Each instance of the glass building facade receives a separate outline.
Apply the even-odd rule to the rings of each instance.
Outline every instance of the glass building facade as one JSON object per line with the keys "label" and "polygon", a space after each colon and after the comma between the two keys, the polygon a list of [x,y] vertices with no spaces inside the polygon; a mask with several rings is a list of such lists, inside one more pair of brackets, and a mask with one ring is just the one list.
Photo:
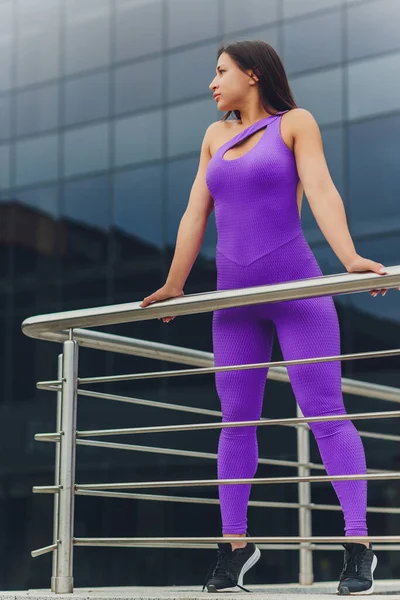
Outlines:
{"label": "glass building facade", "polygon": [[[201,141],[208,124],[221,118],[208,86],[215,73],[218,44],[241,39],[261,39],[271,44],[282,58],[297,105],[311,111],[320,126],[330,174],[345,204],[349,225],[358,253],[388,266],[400,264],[400,182],[398,165],[400,128],[400,7],[398,0],[87,0],[0,0],[0,419],[2,454],[0,485],[0,513],[3,526],[0,547],[0,589],[49,588],[52,555],[32,559],[29,551],[52,542],[52,497],[32,494],[32,485],[52,484],[54,473],[54,445],[34,442],[35,433],[55,430],[55,401],[53,395],[35,388],[36,381],[54,379],[61,346],[28,338],[20,332],[23,319],[37,314],[141,300],[164,284],[172,258],[180,219],[186,207],[197,168]],[[219,506],[137,500],[77,497],[76,504],[76,537],[220,535]],[[202,584],[211,558],[210,551],[169,549],[76,548],[74,558],[75,586]],[[216,460],[78,447],[76,479],[79,483],[216,477]],[[397,348],[400,329],[399,295],[391,289],[385,297],[359,293],[334,297],[341,325],[342,353]],[[104,391],[220,410],[213,375],[136,381],[95,387]],[[199,416],[89,398],[79,398],[78,429],[198,422]],[[211,312],[177,318],[169,325],[157,320],[106,328],[110,332],[212,352]],[[80,377],[179,368],[171,363],[80,349]],[[298,552],[265,550],[245,582],[270,583],[298,580]],[[216,290],[215,252],[216,230],[212,212],[201,249],[185,287],[185,294]],[[256,535],[298,535],[297,510],[249,507],[249,530]],[[343,376],[399,387],[399,358],[343,361]],[[301,215],[304,233],[325,275],[345,271],[328,244],[304,198]],[[129,440],[133,443],[217,453],[218,430]],[[258,432],[260,456],[296,460],[296,436],[289,428],[264,428]],[[290,385],[268,380],[263,417],[295,416],[295,400]],[[395,442],[363,438],[369,468],[399,469],[400,453]],[[369,504],[375,506],[399,506],[400,486],[395,480],[369,483]],[[336,580],[343,564],[341,552],[314,552],[315,580]],[[313,535],[343,535],[342,512],[313,512]],[[251,499],[297,502],[296,485],[266,486],[253,486]],[[368,513],[369,534],[392,535],[400,533],[400,519],[397,515]],[[400,554],[382,550],[378,578],[400,578]],[[395,405],[344,395],[348,412],[393,409]],[[312,502],[339,503],[330,484],[314,484]],[[398,421],[356,422],[359,430],[396,433]],[[295,474],[293,469],[259,465],[257,477]],[[217,488],[203,487],[181,495],[217,498]],[[321,462],[315,440],[311,439],[312,461]],[[276,340],[273,361],[283,358]]]}

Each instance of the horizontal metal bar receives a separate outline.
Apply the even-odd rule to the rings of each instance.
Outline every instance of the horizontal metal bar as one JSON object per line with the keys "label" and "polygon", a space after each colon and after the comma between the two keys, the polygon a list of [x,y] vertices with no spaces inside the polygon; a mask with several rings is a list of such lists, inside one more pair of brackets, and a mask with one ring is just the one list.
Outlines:
{"label": "horizontal metal bar", "polygon": [[395,435],[391,434],[380,433],[373,432],[359,431],[359,435],[362,437],[381,440],[388,441],[394,441],[399,442],[400,440],[400,436]]}
{"label": "horizontal metal bar", "polygon": [[[146,452],[153,453],[189,457],[201,458],[215,460],[217,459],[217,454],[197,451],[192,451],[177,449],[141,445],[114,443],[115,442],[105,442],[94,440],[76,440],[77,445],[100,447],[123,450]],[[299,463],[295,461],[288,461],[278,459],[258,458],[258,464],[265,464],[277,466],[285,466],[297,468]],[[325,470],[323,465],[314,465],[312,462],[304,466],[317,469]]]}
{"label": "horizontal metal bar", "polygon": [[381,275],[371,272],[334,274],[286,282],[278,284],[257,286],[230,290],[221,290],[187,295],[150,304],[146,307],[139,307],[142,301],[40,315],[25,319],[22,324],[22,330],[25,335],[39,339],[46,339],[46,333],[79,327],[103,326],[142,320],[147,320],[167,316],[172,314],[176,316],[209,312],[224,308],[298,299],[369,291],[376,288],[388,288],[400,286],[400,266],[385,267],[387,274]]}
{"label": "horizontal metal bar", "polygon": [[[115,383],[115,382],[174,377],[181,376],[200,375],[241,370],[245,370],[269,367],[274,366],[284,366],[319,363],[337,361],[391,357],[400,355],[400,348],[388,350],[346,354],[331,356],[317,357],[267,362],[232,365],[215,367],[206,367],[189,369],[167,370],[160,371],[97,377],[78,378],[78,384],[105,383]],[[48,386],[54,386],[56,381],[46,381],[42,383]]]}
{"label": "horizontal metal bar", "polygon": [[[323,482],[353,480],[383,480],[400,479],[400,472],[393,471],[388,473],[346,474],[347,475],[315,476],[302,476],[259,478],[241,478],[219,479],[187,480],[161,481],[111,483],[80,484],[76,484],[75,489],[78,490],[89,489],[102,490],[154,488],[173,487],[209,486],[218,485],[243,484],[281,484],[305,482]],[[49,486],[36,487],[36,490],[48,490]]]}
{"label": "horizontal metal bar", "polygon": [[[192,537],[170,538],[165,537],[143,538],[74,538],[74,545],[79,546],[129,546],[132,544],[140,544],[144,546],[151,546],[152,544],[168,542],[172,544],[175,543],[190,543],[194,542],[201,543],[211,543],[236,542],[238,537]],[[400,536],[322,536],[302,537],[296,536],[280,537],[248,536],[245,541],[256,543],[309,543],[334,543],[357,542],[373,542],[387,543],[400,542]]]}
{"label": "horizontal metal bar", "polygon": [[[75,495],[116,498],[140,500],[161,501],[184,503],[207,504],[214,504],[219,505],[219,499],[192,497],[155,494],[148,494],[124,492],[112,492],[92,490],[78,490]],[[252,506],[266,508],[281,508],[298,509],[304,507],[314,510],[324,510],[341,512],[342,508],[338,505],[320,504],[316,504],[312,503],[303,505],[299,503],[282,502],[262,501],[254,501],[250,500],[247,505]],[[366,512],[377,513],[400,514],[400,508],[394,507],[372,507],[368,506]]]}
{"label": "horizontal metal bar", "polygon": [[[213,353],[177,346],[133,338],[81,329],[74,329],[74,338],[82,346],[98,349],[101,344],[101,349],[129,355],[133,355],[166,361],[199,366],[214,366],[214,360]],[[400,403],[400,389],[389,386],[342,377],[342,392],[345,393]],[[270,367],[266,378],[287,383],[290,382],[286,367]],[[44,382],[38,382],[37,387],[44,390],[55,391],[58,386],[48,385]],[[60,338],[52,341],[63,341],[68,338],[68,332],[63,332],[55,335]],[[112,395],[95,392],[97,398],[107,398]],[[113,395],[113,399],[117,400],[119,396]]]}
{"label": "horizontal metal bar", "polygon": [[[76,491],[76,495],[115,498],[139,500],[160,501],[201,504],[214,504],[219,505],[219,499],[175,496],[156,494],[149,494],[118,492],[112,492],[92,490],[80,489]],[[248,504],[250,506],[266,508],[298,508],[301,506],[297,503],[281,502],[255,501],[250,500]]]}
{"label": "horizontal metal bar", "polygon": [[47,553],[52,552],[58,548],[58,543],[57,543],[35,550],[31,551],[31,555],[32,557],[36,557]]}
{"label": "horizontal metal bar", "polygon": [[[400,417],[400,411],[383,411],[379,412],[356,413],[339,415],[333,415],[313,417],[302,417],[279,419],[265,419],[248,421],[199,423],[180,425],[143,427],[119,429],[77,431],[77,438],[97,436],[120,435],[131,434],[171,432],[193,430],[197,430],[218,429],[228,427],[283,425],[289,423],[306,423],[348,420],[375,419],[396,418]],[[50,438],[57,433],[50,433],[40,434]]]}
{"label": "horizontal metal bar", "polygon": [[[164,548],[187,549],[211,549],[215,551],[215,544],[199,544],[193,543],[181,544],[164,542],[166,543],[151,544],[151,548]],[[303,543],[300,547],[315,551],[321,550],[326,551],[339,551],[343,552],[343,545],[327,544],[307,544]],[[260,550],[292,550],[299,551],[300,543],[296,544],[257,544]],[[400,550],[400,545],[389,543],[385,545],[374,544],[374,551],[396,551]],[[146,547],[147,545],[131,543],[128,547]]]}
{"label": "horizontal metal bar", "polygon": [[32,490],[34,494],[35,493],[43,493],[50,494],[59,493],[60,487],[61,486],[33,486]]}

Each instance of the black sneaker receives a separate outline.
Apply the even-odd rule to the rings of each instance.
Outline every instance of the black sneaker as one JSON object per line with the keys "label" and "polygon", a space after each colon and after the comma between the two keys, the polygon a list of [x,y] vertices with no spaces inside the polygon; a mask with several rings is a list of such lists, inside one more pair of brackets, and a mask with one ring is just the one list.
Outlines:
{"label": "black sneaker", "polygon": [[373,573],[377,565],[377,558],[372,549],[372,543],[368,549],[364,544],[356,543],[343,543],[345,549],[343,566],[337,591],[338,595],[365,595],[373,593],[374,585]]}
{"label": "black sneaker", "polygon": [[230,542],[226,543],[218,543],[217,558],[216,564],[211,566],[202,589],[203,592],[206,587],[208,592],[216,592],[239,591],[237,588],[249,592],[246,588],[242,587],[244,574],[259,560],[261,552],[257,546],[253,543],[249,543],[243,548],[238,548],[233,550]]}

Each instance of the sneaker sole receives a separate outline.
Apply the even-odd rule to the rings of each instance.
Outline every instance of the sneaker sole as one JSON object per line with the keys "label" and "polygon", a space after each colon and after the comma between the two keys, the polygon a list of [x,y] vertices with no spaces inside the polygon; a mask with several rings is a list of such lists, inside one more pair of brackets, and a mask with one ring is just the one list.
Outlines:
{"label": "sneaker sole", "polygon": [[373,574],[378,562],[377,559],[376,555],[374,555],[373,560],[371,567],[372,584],[370,588],[368,588],[368,590],[357,592],[352,592],[345,586],[342,587],[340,592],[340,590],[336,591],[338,595],[368,595],[373,594],[374,588],[374,581]]}
{"label": "sneaker sole", "polygon": [[[242,586],[243,584],[243,578],[245,573],[259,560],[261,553],[258,547],[256,547],[254,552],[249,558],[243,566],[240,572],[238,579],[238,584]],[[207,592],[217,592],[221,593],[228,592],[241,592],[242,590],[236,586],[228,588],[223,588],[219,589],[212,585],[207,587]]]}

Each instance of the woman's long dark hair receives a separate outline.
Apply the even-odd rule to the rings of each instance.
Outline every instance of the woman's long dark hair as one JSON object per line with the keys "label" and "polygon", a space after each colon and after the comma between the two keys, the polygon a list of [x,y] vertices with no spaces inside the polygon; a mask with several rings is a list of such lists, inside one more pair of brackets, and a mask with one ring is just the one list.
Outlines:
{"label": "woman's long dark hair", "polygon": [[[261,40],[246,40],[242,41],[235,41],[226,45],[222,45],[218,48],[217,55],[217,60],[224,51],[233,59],[242,71],[252,69],[259,79],[258,83],[261,101],[265,110],[270,113],[278,111],[289,110],[297,107],[292,94],[284,67],[279,56],[272,46]],[[230,115],[232,111],[235,115],[239,121],[241,117],[239,110],[234,110],[226,113],[220,121],[225,121]]]}

